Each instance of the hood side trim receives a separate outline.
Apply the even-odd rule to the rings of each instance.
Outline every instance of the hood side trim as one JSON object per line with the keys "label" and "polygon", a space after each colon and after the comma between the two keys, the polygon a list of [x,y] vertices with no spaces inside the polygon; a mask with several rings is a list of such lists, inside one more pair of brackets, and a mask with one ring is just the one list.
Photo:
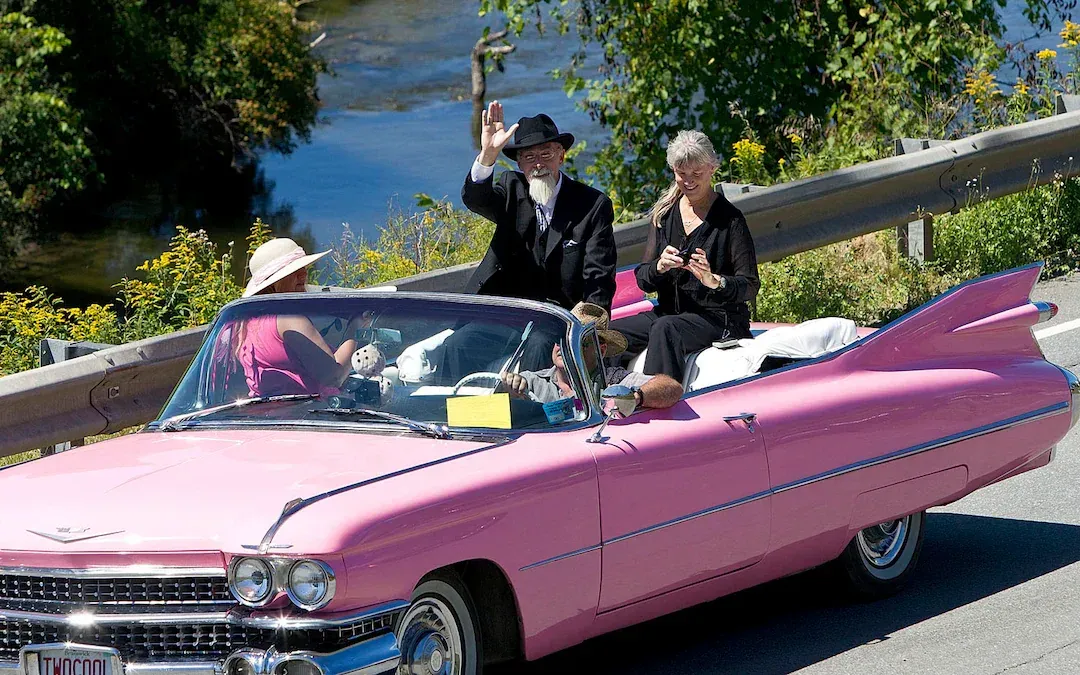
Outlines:
{"label": "hood side trim", "polygon": [[270,550],[274,537],[285,522],[294,515],[308,506],[333,496],[402,475],[504,446],[515,441],[513,437],[505,437],[497,442],[445,457],[395,471],[331,490],[308,498],[292,500],[286,504],[278,518],[265,533],[260,543],[258,550],[259,554],[265,554]]}

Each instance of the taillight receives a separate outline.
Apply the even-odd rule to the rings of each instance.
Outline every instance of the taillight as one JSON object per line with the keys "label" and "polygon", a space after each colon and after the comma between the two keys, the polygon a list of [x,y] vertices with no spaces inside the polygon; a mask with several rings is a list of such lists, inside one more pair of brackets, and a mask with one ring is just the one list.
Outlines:
{"label": "taillight", "polygon": [[1058,306],[1052,302],[1033,302],[1039,312],[1039,316],[1038,323],[1042,323],[1052,319],[1058,314]]}

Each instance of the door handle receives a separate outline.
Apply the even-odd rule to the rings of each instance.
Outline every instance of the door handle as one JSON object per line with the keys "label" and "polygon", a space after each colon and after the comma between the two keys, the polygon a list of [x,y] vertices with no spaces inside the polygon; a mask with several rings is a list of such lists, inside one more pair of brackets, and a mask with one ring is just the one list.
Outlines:
{"label": "door handle", "polygon": [[744,412],[734,415],[723,416],[723,420],[728,423],[735,422],[740,420],[745,422],[749,432],[754,433],[754,423],[756,419],[756,413]]}
{"label": "door handle", "polygon": [[744,412],[736,415],[724,416],[723,419],[726,422],[730,422],[742,420],[751,423],[756,419],[756,413],[750,413]]}

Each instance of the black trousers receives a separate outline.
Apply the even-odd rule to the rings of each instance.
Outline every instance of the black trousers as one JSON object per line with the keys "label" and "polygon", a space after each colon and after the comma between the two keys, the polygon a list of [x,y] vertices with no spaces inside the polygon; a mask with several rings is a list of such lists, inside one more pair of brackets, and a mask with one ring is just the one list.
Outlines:
{"label": "black trousers", "polygon": [[[476,372],[497,372],[520,343],[521,328],[488,323],[470,322],[459,326],[444,342],[442,355],[437,370],[436,382],[441,385],[453,385],[466,375]],[[519,361],[520,369],[533,371],[552,367],[552,349],[561,337],[543,327],[534,327],[528,338]]]}
{"label": "black trousers", "polygon": [[614,365],[626,367],[632,359],[647,347],[644,374],[665,374],[682,383],[687,354],[706,348],[715,340],[750,337],[744,330],[729,328],[728,316],[722,313],[709,316],[691,313],[672,314],[660,316],[654,310],[615,320],[610,325],[611,329],[619,331],[628,339],[628,350],[616,357]]}

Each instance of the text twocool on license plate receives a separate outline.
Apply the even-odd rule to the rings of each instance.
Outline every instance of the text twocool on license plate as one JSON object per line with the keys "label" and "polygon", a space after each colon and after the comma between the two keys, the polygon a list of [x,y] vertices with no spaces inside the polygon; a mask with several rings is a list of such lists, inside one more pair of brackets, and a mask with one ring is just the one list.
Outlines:
{"label": "text twocool on license plate", "polygon": [[120,673],[112,673],[113,656],[107,652],[85,651],[74,649],[57,649],[55,650],[44,650],[38,653],[39,675],[124,675]]}

